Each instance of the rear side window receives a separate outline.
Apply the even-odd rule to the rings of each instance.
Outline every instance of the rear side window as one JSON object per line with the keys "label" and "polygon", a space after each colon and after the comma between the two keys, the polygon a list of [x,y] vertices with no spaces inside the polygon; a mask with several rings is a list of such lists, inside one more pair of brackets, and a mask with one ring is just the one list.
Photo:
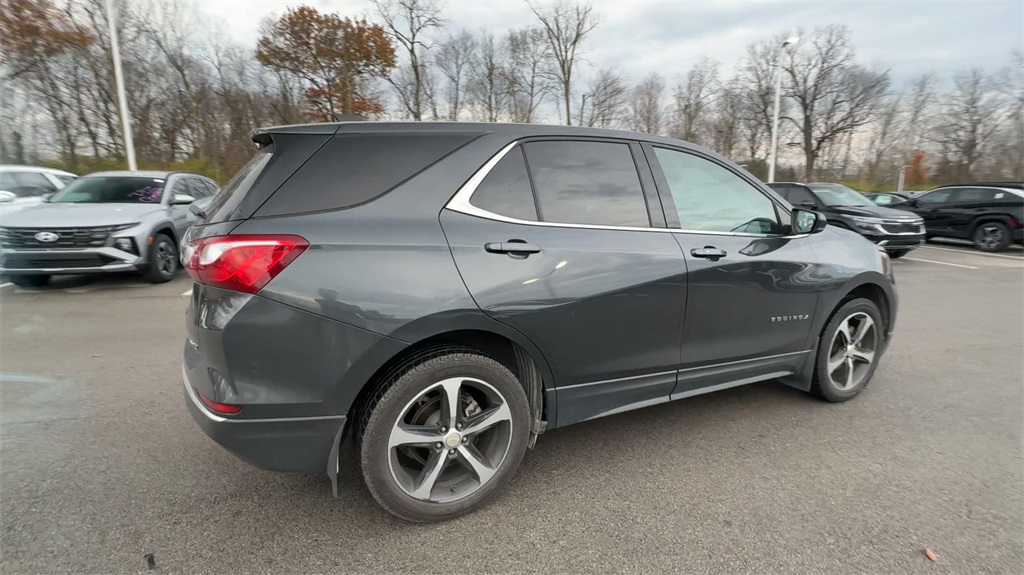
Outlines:
{"label": "rear side window", "polygon": [[650,227],[650,220],[638,173],[629,146],[624,143],[569,141],[542,141],[529,143],[524,146],[538,200],[540,216],[543,221],[551,222],[631,227]]}
{"label": "rear side window", "polygon": [[789,202],[792,206],[799,206],[806,203],[817,205],[816,197],[805,187],[796,185],[773,185],[769,186]]}
{"label": "rear side window", "polygon": [[1005,199],[1006,193],[999,190],[984,188],[961,188],[951,197],[952,201],[957,202],[971,203],[980,202],[990,202]]}
{"label": "rear side window", "polygon": [[916,199],[919,204],[939,204],[949,202],[951,195],[957,188],[948,188],[946,189],[941,189],[923,194]]}
{"label": "rear side window", "polygon": [[426,133],[411,133],[337,134],[321,148],[256,211],[256,216],[276,216],[300,213],[348,208],[373,200],[389,191],[476,137],[475,133]]}
{"label": "rear side window", "polygon": [[537,211],[522,149],[518,146],[503,157],[494,167],[476,189],[470,201],[472,205],[493,213],[521,220],[537,221]]}

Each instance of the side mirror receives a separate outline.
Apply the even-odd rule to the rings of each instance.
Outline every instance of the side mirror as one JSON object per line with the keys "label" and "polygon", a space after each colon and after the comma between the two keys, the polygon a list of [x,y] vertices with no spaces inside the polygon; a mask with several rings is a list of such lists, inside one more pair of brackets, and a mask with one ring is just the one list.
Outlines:
{"label": "side mirror", "polygon": [[827,220],[824,215],[818,212],[800,208],[797,208],[792,211],[791,218],[791,227],[793,234],[811,234],[818,233],[824,230],[827,224]]}
{"label": "side mirror", "polygon": [[17,196],[12,192],[0,190],[0,203],[8,203],[13,201]]}
{"label": "side mirror", "polygon": [[171,204],[176,205],[187,205],[192,203],[196,200],[193,196],[185,194],[174,194]]}

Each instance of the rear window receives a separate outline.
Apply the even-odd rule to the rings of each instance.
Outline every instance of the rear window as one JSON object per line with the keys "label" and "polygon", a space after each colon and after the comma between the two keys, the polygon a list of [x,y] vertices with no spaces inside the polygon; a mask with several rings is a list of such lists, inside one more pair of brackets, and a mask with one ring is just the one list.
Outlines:
{"label": "rear window", "polygon": [[260,151],[235,175],[217,196],[213,199],[205,210],[208,215],[208,221],[226,221],[231,219],[228,215],[238,204],[260,175],[272,158],[272,146]]}
{"label": "rear window", "polygon": [[348,208],[370,201],[386,193],[476,137],[475,133],[425,133],[411,133],[337,134],[321,148],[254,213],[256,217],[275,216]]}

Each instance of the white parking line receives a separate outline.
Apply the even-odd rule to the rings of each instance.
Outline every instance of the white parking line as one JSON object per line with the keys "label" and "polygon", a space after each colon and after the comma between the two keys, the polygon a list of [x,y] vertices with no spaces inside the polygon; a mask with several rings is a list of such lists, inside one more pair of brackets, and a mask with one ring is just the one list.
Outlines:
{"label": "white parking line", "polygon": [[986,257],[990,257],[1017,260],[1019,261],[1024,260],[1021,256],[1012,256],[986,253],[967,249],[960,249],[939,247],[928,245],[930,246],[922,246],[918,249],[926,249],[944,251],[974,255]]}
{"label": "white parking line", "polygon": [[946,262],[942,262],[930,260],[914,258],[904,257],[903,260],[905,260],[943,265],[951,266],[955,267],[971,269],[980,269],[976,267]]}
{"label": "white parking line", "polygon": [[190,289],[182,294],[181,293],[182,297],[186,297],[191,295],[192,293],[192,289]]}
{"label": "white parking line", "polygon": [[1,284],[0,283],[0,288],[2,288],[14,285],[14,284],[10,282],[6,282]]}

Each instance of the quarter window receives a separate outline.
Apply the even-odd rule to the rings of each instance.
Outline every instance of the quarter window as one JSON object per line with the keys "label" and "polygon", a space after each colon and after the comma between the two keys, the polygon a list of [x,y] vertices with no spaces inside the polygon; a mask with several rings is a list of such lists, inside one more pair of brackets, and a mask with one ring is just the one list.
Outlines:
{"label": "quarter window", "polygon": [[537,221],[537,210],[522,149],[518,146],[503,157],[491,170],[477,188],[470,201],[472,205],[493,213],[522,220]]}
{"label": "quarter window", "polygon": [[760,191],[729,170],[710,161],[691,154],[655,147],[655,153],[664,174],[679,217],[680,225],[683,230],[777,234],[783,231],[778,222],[774,202]]}
{"label": "quarter window", "polygon": [[529,143],[524,146],[538,200],[540,220],[551,222],[627,227],[650,227],[650,220],[638,173],[628,143],[571,141],[541,141]]}

